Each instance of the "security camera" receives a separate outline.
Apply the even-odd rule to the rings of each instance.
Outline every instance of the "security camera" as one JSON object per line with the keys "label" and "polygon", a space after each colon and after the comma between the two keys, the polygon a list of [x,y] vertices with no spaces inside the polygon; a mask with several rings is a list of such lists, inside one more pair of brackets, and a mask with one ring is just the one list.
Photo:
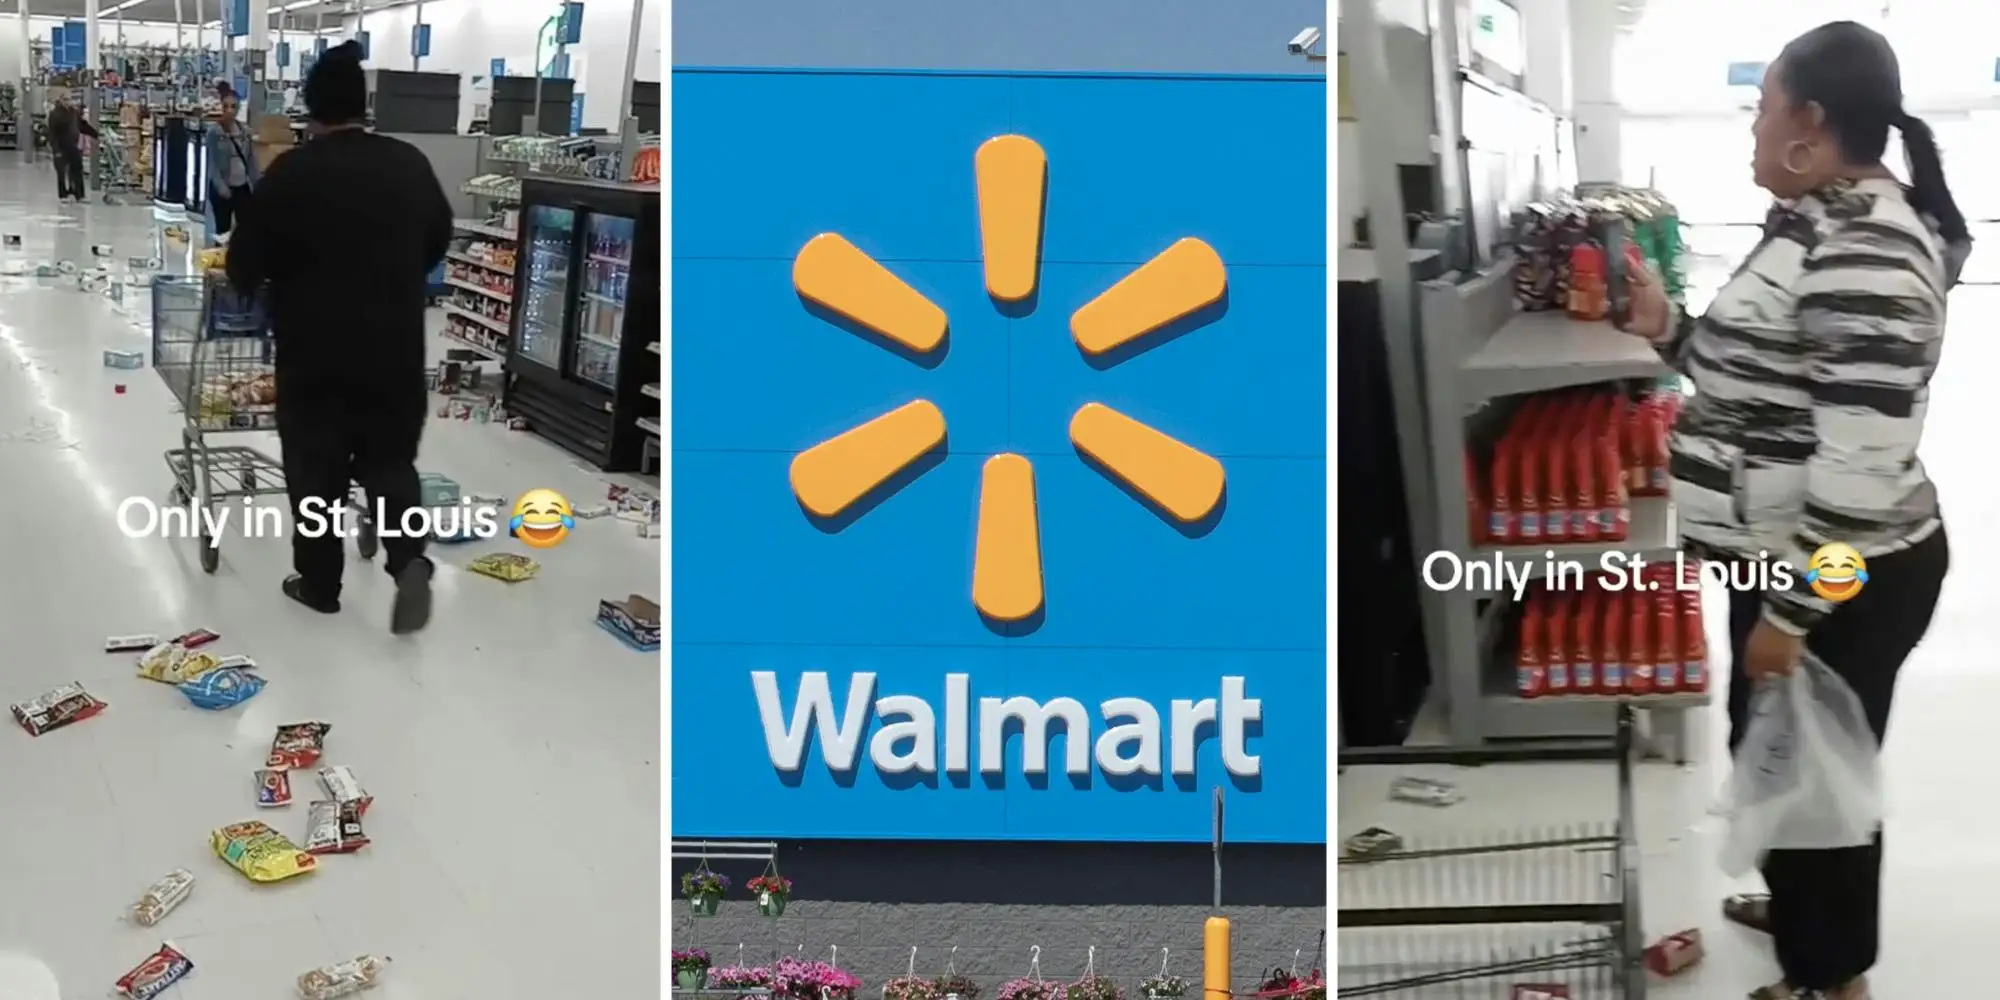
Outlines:
{"label": "security camera", "polygon": [[1287,45],[1288,51],[1293,54],[1304,54],[1321,40],[1321,29],[1315,26],[1302,29]]}

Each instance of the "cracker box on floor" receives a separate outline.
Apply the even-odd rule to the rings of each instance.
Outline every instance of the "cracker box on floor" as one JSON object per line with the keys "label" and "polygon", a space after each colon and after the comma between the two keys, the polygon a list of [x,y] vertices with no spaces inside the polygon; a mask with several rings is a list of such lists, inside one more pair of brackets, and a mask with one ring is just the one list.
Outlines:
{"label": "cracker box on floor", "polygon": [[430,508],[449,507],[456,506],[460,498],[460,487],[456,482],[444,476],[433,473],[421,473],[419,477],[420,496],[418,505]]}
{"label": "cracker box on floor", "polygon": [[1662,939],[1644,950],[1644,958],[1647,968],[1656,975],[1667,977],[1675,976],[1699,963],[1705,955],[1700,929],[1690,928]]}
{"label": "cracker box on floor", "polygon": [[642,652],[654,652],[660,650],[660,610],[656,602],[635,593],[622,601],[601,600],[597,617],[598,624],[630,647]]}

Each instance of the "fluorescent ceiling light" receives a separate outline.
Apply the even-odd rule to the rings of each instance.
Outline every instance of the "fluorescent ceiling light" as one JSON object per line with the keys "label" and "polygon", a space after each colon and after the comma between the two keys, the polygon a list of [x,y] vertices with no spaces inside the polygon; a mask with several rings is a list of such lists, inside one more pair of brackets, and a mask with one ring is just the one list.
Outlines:
{"label": "fluorescent ceiling light", "polygon": [[103,15],[116,14],[128,9],[139,6],[147,0],[125,0],[125,2],[119,4],[105,11],[101,12]]}

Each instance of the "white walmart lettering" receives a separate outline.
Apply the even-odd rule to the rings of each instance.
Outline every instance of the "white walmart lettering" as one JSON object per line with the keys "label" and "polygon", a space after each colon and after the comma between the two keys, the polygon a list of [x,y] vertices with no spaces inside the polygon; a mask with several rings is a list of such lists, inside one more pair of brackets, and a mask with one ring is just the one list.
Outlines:
{"label": "white walmart lettering", "polygon": [[[821,756],[830,772],[854,771],[871,718],[880,723],[868,740],[867,757],[874,768],[884,774],[937,773],[939,742],[937,713],[928,699],[911,693],[876,696],[877,674],[869,672],[851,674],[844,706],[836,706],[828,674],[808,671],[799,677],[789,723],[775,672],[757,671],[751,675],[770,760],[779,771],[796,772],[804,767],[807,742],[816,733]],[[1130,697],[1108,698],[1097,707],[1104,726],[1093,743],[1091,712],[1075,698],[1059,697],[1043,702],[1024,695],[978,699],[978,770],[985,775],[1003,772],[1008,722],[1019,722],[1022,732],[1022,771],[1031,775],[1048,774],[1051,724],[1060,720],[1065,738],[1060,770],[1069,775],[1087,775],[1093,763],[1109,777],[1162,774],[1162,715],[1151,701]],[[1219,699],[1174,699],[1170,704],[1170,750],[1166,764],[1175,776],[1193,776],[1201,726],[1215,724],[1225,770],[1240,778],[1261,774],[1261,757],[1248,751],[1248,724],[1262,722],[1261,700],[1247,697],[1245,677],[1224,676]],[[944,772],[969,773],[972,726],[969,674],[953,673],[945,676],[943,740]]]}

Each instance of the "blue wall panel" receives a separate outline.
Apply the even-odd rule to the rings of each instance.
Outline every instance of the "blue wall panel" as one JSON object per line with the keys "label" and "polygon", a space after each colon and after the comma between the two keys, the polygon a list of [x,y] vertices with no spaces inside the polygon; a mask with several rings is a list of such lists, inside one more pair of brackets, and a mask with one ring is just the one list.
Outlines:
{"label": "blue wall panel", "polygon": [[1231,267],[1325,264],[1325,93],[1323,83],[1242,80],[1100,79],[1081,86],[1071,78],[1027,77],[1016,80],[1011,96],[1015,121],[1037,123],[1032,135],[1051,159],[1046,261],[1142,263],[1183,235],[1202,234]]}
{"label": "blue wall panel", "polygon": [[879,260],[979,261],[977,208],[968,195],[974,151],[983,140],[1008,131],[1010,79],[998,77],[675,72],[673,89],[674,181],[679,203],[704,202],[709,211],[676,209],[672,220],[675,258],[727,257],[790,260],[807,239],[829,229],[844,228],[859,247]]}
{"label": "blue wall panel", "polygon": [[[1323,81],[862,73],[677,71],[673,315],[674,720],[676,836],[1205,840],[1211,788],[1230,790],[1232,839],[1313,843],[1325,837],[1325,323]],[[941,710],[946,673],[969,673],[974,696],[1074,697],[1091,710],[1110,697],[1147,698],[1166,716],[1173,699],[1218,699],[1223,676],[1241,677],[1265,713],[1244,744],[1262,763],[1255,779],[1226,772],[1216,732],[1201,734],[1194,776],[1162,777],[1152,786],[1102,775],[1023,775],[1020,732],[1008,737],[1004,775],[887,777],[868,767],[834,776],[816,739],[800,772],[772,767],[749,674],[776,674],[788,723],[799,676],[825,672],[839,707],[857,670],[880,673],[876,694],[919,693]],[[1180,237],[1209,241],[1229,267],[1229,299],[1190,330],[1110,365],[1089,363],[1069,336],[1071,312]],[[839,231],[949,313],[952,333],[942,359],[921,366],[811,313],[791,288],[791,259],[807,238]],[[809,520],[790,492],[788,469],[797,452],[916,397],[935,401],[947,416],[948,446],[876,506],[835,526]],[[1115,407],[1218,458],[1227,470],[1226,508],[1197,527],[1171,525],[1078,455],[1066,437],[1070,415],[1092,400]],[[998,308],[984,293],[972,159],[980,142],[1010,132],[1036,139],[1051,160],[1041,290],[1032,308]],[[982,463],[1001,450],[1025,454],[1034,465],[1046,608],[1029,624],[991,625],[970,601]]]}

